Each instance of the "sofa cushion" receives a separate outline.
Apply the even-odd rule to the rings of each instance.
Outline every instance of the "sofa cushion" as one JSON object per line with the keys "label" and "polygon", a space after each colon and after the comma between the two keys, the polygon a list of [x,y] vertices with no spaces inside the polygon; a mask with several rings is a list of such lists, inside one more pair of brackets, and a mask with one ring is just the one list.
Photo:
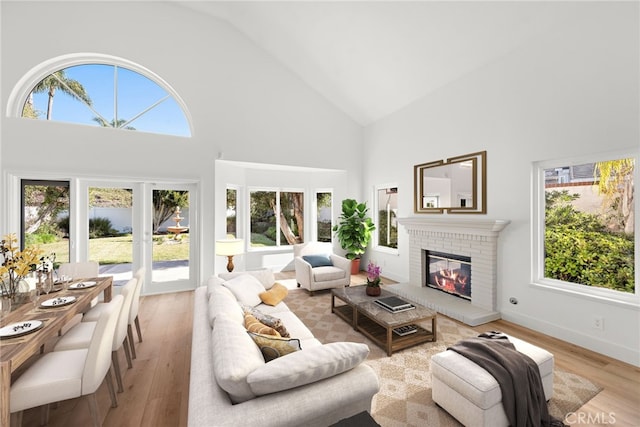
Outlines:
{"label": "sofa cushion", "polygon": [[285,355],[301,350],[300,341],[299,339],[286,338],[276,337],[254,333],[247,331],[249,335],[253,340],[262,354],[266,363]]}
{"label": "sofa cushion", "polygon": [[247,274],[242,274],[223,282],[223,286],[229,289],[235,296],[240,303],[252,306],[256,306],[262,302],[259,296],[260,293],[265,291],[265,289],[258,279],[251,275]]}
{"label": "sofa cushion", "polygon": [[221,314],[215,319],[212,337],[213,367],[216,381],[220,387],[228,393],[232,403],[239,403],[255,397],[246,380],[249,373],[266,363],[259,349],[248,335],[244,326],[230,319],[225,314]]}
{"label": "sofa cushion", "polygon": [[369,353],[369,349],[366,344],[349,342],[336,342],[313,347],[278,358],[256,369],[248,375],[247,381],[251,389],[257,396],[281,391],[312,383],[347,371],[358,365],[365,360]]}
{"label": "sofa cushion", "polygon": [[259,321],[252,315],[248,313],[245,313],[244,318],[244,322],[246,330],[252,332],[265,335],[270,335],[274,336],[279,337],[281,336],[277,330],[264,324]]}
{"label": "sofa cushion", "polygon": [[225,273],[220,273],[218,276],[223,280],[229,280],[240,275],[244,274],[248,274],[258,279],[265,289],[270,289],[275,282],[274,274],[272,269],[268,268],[263,268],[263,269]]}
{"label": "sofa cushion", "polygon": [[318,267],[313,269],[314,281],[319,282],[337,280],[345,278],[346,274],[345,270],[336,267],[330,266],[325,266],[323,267]]}
{"label": "sofa cushion", "polygon": [[275,306],[282,301],[286,297],[288,293],[288,289],[283,285],[276,282],[272,288],[260,293],[259,296],[260,300],[264,303],[273,306]]}
{"label": "sofa cushion", "polygon": [[258,308],[244,305],[243,308],[244,312],[250,314],[256,318],[260,322],[276,330],[281,336],[286,338],[290,337],[288,330],[283,323],[282,319],[262,312]]}
{"label": "sofa cushion", "polygon": [[232,319],[238,323],[243,325],[244,319],[243,311],[232,292],[228,289],[218,284],[218,285],[209,287],[209,316],[210,326],[213,327],[216,317],[221,313],[225,313]]}
{"label": "sofa cushion", "polygon": [[332,266],[333,264],[328,254],[324,255],[305,255],[301,257],[313,267],[311,268],[326,266]]}

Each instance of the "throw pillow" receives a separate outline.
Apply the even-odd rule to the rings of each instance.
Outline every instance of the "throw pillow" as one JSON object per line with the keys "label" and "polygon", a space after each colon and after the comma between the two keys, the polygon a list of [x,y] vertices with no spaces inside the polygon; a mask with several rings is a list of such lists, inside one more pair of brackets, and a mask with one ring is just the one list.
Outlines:
{"label": "throw pillow", "polygon": [[265,362],[269,362],[282,356],[301,350],[300,340],[296,339],[279,338],[271,336],[258,334],[251,332],[247,332],[251,337],[259,348],[262,353]]}
{"label": "throw pillow", "polygon": [[247,382],[252,391],[258,396],[289,389],[316,382],[347,371],[355,367],[365,360],[369,353],[369,349],[366,344],[349,342],[336,342],[317,346],[309,347],[302,351],[291,354],[272,361],[256,369],[247,376]]}
{"label": "throw pillow", "polygon": [[324,266],[332,266],[333,264],[331,260],[329,255],[306,255],[302,257],[302,258],[312,266],[312,268]]}
{"label": "throw pillow", "polygon": [[273,270],[270,268],[261,268],[263,269],[244,271],[219,273],[218,277],[223,280],[229,280],[242,274],[248,274],[258,279],[266,289],[270,289],[273,285],[275,281]]}
{"label": "throw pillow", "polygon": [[264,303],[269,305],[274,306],[281,302],[288,294],[288,289],[283,285],[277,282],[272,286],[272,288],[259,294],[259,299]]}
{"label": "throw pillow", "polygon": [[264,335],[270,335],[280,337],[280,334],[274,329],[260,322],[253,316],[251,314],[245,313],[244,317],[244,321],[245,327],[248,331]]}
{"label": "throw pillow", "polygon": [[224,282],[223,285],[230,290],[241,304],[255,306],[261,303],[261,300],[259,296],[260,293],[265,291],[265,289],[258,279],[251,275],[246,274],[242,274]]}
{"label": "throw pillow", "polygon": [[289,338],[290,334],[284,325],[281,319],[268,314],[264,313],[256,308],[251,306],[243,305],[244,313],[248,313],[254,316],[257,320],[266,325],[274,329],[279,333],[281,337]]}

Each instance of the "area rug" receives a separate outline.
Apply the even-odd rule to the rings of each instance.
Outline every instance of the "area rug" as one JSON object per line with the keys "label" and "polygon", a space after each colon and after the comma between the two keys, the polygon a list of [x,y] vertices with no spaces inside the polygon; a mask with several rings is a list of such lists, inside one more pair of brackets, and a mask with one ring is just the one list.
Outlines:
{"label": "area rug", "polygon": [[[431,392],[430,359],[432,355],[445,350],[449,346],[463,338],[476,336],[477,332],[444,316],[438,316],[437,342],[420,345],[394,353],[391,357],[386,357],[386,352],[358,332],[337,316],[331,313],[331,297],[329,291],[317,292],[311,298],[305,290],[295,289],[290,291],[284,302],[310,329],[316,338],[323,343],[342,341],[362,342],[367,344],[371,350],[367,362],[379,376],[381,387],[379,392],[373,398],[371,415],[382,427],[419,426],[461,426],[456,420],[432,401]],[[556,368],[554,378],[554,395],[549,404],[549,410],[552,415],[561,419],[568,413],[575,411],[597,394],[602,388],[582,377]]]}

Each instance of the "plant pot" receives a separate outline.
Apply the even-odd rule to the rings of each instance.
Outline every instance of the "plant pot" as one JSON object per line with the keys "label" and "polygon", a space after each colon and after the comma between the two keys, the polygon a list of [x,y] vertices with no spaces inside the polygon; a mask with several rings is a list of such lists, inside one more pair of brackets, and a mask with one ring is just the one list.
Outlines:
{"label": "plant pot", "polygon": [[361,259],[360,258],[356,258],[351,261],[351,274],[353,274],[354,275],[359,273],[360,269],[360,263]]}
{"label": "plant pot", "polygon": [[377,296],[381,295],[381,287],[379,286],[367,286],[366,289],[366,294],[369,296]]}

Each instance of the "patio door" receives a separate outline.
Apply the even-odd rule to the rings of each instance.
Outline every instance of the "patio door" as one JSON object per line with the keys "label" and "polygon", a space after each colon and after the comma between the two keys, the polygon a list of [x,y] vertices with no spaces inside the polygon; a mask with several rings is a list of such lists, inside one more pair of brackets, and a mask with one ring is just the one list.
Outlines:
{"label": "patio door", "polygon": [[196,218],[196,184],[183,184],[157,183],[149,186],[146,203],[148,214],[145,218],[151,223],[145,224],[144,244],[146,249],[146,265],[150,265],[150,279],[144,289],[145,293],[161,293],[192,289],[196,286],[197,273],[196,252],[197,245]]}

